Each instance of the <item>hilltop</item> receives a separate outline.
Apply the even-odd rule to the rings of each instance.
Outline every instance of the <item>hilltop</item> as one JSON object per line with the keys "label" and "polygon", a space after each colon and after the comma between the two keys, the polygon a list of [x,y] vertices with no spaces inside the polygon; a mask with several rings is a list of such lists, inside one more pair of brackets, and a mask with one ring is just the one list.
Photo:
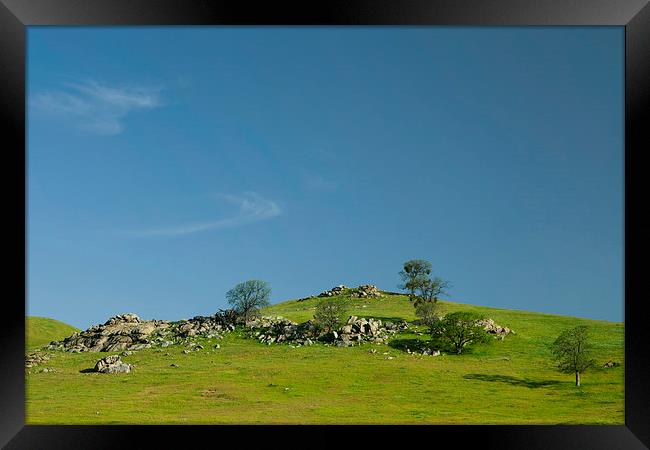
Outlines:
{"label": "hilltop", "polygon": [[[425,329],[414,323],[414,309],[406,296],[384,292],[382,297],[354,298],[346,315],[395,323],[405,321],[409,324],[382,343],[366,342],[350,347],[329,346],[319,342],[303,347],[290,342],[272,345],[261,342],[240,326],[221,334],[199,333],[162,348],[153,347],[131,352],[121,358],[135,368],[130,374],[110,375],[87,373],[99,358],[110,353],[51,351],[48,365],[54,372],[27,371],[27,424],[100,423],[518,423],[574,423],[623,424],[624,365],[605,369],[601,365],[610,360],[623,362],[624,326],[618,323],[522,311],[490,308],[445,301],[440,303],[444,313],[471,309],[517,332],[477,347],[462,355],[425,356],[405,351],[428,339]],[[589,325],[599,366],[585,373],[581,388],[574,387],[572,378],[556,371],[547,347],[563,329],[577,325]],[[287,300],[264,309],[263,314],[282,317],[301,324],[312,318],[319,298]],[[204,326],[205,320],[198,325],[170,324],[171,329],[197,329]]]}
{"label": "hilltop", "polygon": [[31,316],[26,318],[26,348],[31,349],[43,346],[51,341],[62,339],[80,330],[72,326],[57,320],[43,317]]}

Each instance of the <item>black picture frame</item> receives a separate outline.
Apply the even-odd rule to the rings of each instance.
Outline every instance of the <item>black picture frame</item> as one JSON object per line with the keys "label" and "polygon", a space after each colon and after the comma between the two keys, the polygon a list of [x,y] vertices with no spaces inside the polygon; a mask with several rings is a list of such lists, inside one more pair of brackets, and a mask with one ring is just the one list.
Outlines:
{"label": "black picture frame", "polygon": [[[645,167],[640,163],[649,138],[648,107],[650,100],[650,7],[647,0],[422,0],[343,0],[275,1],[141,0],[0,0],[0,91],[3,137],[3,191],[6,195],[4,224],[10,226],[5,240],[11,252],[4,279],[12,294],[5,298],[0,336],[3,351],[0,357],[0,444],[10,448],[167,448],[199,439],[219,445],[229,437],[239,441],[280,444],[294,442],[339,445],[344,441],[336,433],[347,432],[357,445],[379,444],[392,437],[410,445],[442,445],[443,439],[484,448],[548,449],[634,449],[650,447],[650,390],[647,385],[650,372],[650,340],[646,331],[645,298],[633,294],[643,292],[640,285],[642,266],[632,263],[643,260],[647,246],[640,231],[646,223],[641,215],[644,205],[640,202]],[[25,426],[24,377],[26,281],[26,226],[25,95],[26,27],[33,25],[209,25],[444,25],[499,26],[605,25],[625,26],[625,426],[485,426],[464,425],[331,427],[321,426]]]}

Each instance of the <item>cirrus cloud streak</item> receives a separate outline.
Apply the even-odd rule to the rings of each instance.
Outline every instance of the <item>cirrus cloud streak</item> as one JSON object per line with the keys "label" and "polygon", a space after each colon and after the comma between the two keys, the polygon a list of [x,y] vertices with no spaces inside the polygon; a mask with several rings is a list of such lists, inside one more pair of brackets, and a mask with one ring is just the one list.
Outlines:
{"label": "cirrus cloud streak", "polygon": [[223,194],[215,194],[216,198],[237,206],[237,211],[233,216],[209,221],[179,225],[170,227],[128,231],[127,234],[132,237],[148,237],[165,236],[170,237],[186,235],[204,231],[238,227],[270,219],[281,214],[282,210],[276,202],[264,198],[257,193],[248,191],[241,195]]}

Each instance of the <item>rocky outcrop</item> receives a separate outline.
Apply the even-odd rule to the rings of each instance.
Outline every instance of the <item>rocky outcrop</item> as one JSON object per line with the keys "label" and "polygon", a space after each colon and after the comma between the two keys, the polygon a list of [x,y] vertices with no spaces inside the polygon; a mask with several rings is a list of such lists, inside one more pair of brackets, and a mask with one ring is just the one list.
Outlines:
{"label": "rocky outcrop", "polygon": [[351,296],[359,298],[378,297],[382,297],[382,294],[376,286],[372,285],[362,285],[353,290]]}
{"label": "rocky outcrop", "polygon": [[61,350],[71,352],[98,352],[102,351],[107,352],[129,350],[134,350],[151,347],[151,338],[154,333],[169,327],[169,321],[144,321],[134,314],[123,314],[112,317],[103,324],[92,326],[85,331],[77,332],[61,341],[53,341],[46,348],[50,350]]}
{"label": "rocky outcrop", "polygon": [[329,297],[341,295],[348,289],[345,285],[338,285],[329,290],[322,292],[317,296],[319,297]]}
{"label": "rocky outcrop", "polygon": [[221,338],[223,334],[234,330],[237,317],[229,310],[219,312],[212,316],[197,316],[191,319],[172,322],[161,320],[141,320],[136,314],[124,314],[112,317],[102,325],[94,325],[85,331],[75,333],[61,341],[53,341],[45,348],[49,350],[58,350],[70,352],[110,352],[130,350],[131,351],[154,347],[164,347],[185,341],[193,337]]}
{"label": "rocky outcrop", "polygon": [[349,346],[358,344],[364,341],[379,343],[385,343],[389,336],[403,330],[408,326],[405,321],[397,323],[389,322],[384,323],[380,320],[360,318],[352,315],[344,325],[336,330],[324,334],[312,320],[299,324],[283,317],[275,317],[263,316],[247,322],[246,326],[251,329],[251,336],[263,343],[269,344],[286,342],[299,345],[312,345],[315,340],[321,340],[339,346]]}
{"label": "rocky outcrop", "polygon": [[[323,298],[324,297],[332,297],[342,295],[349,295],[354,298],[374,298],[383,296],[382,292],[374,285],[362,285],[355,288],[349,288],[344,285],[338,285],[329,290],[322,292],[315,297]],[[298,299],[298,301],[303,301],[314,297],[314,296]]]}
{"label": "rocky outcrop", "polygon": [[96,364],[94,368],[94,372],[105,373],[130,373],[132,365],[122,362],[120,356],[116,355],[111,355],[106,357],[99,360]]}
{"label": "rocky outcrop", "polygon": [[408,328],[407,322],[403,321],[399,323],[388,322],[382,323],[381,320],[370,318],[358,318],[355,316],[350,316],[346,324],[338,330],[331,333],[330,337],[334,345],[347,347],[346,346],[359,345],[362,341],[367,341],[377,343],[385,343],[389,337],[393,334]]}
{"label": "rocky outcrop", "polygon": [[513,333],[514,335],[514,331],[507,327],[501,326],[495,323],[493,319],[485,318],[487,319],[482,319],[476,322],[479,325],[483,326],[484,330],[491,334],[495,334],[495,338],[504,339],[508,334]]}
{"label": "rocky outcrop", "polygon": [[197,316],[191,319],[174,323],[170,328],[169,333],[162,333],[182,338],[194,337],[198,336],[210,338],[221,338],[223,333],[233,331],[236,325],[236,318],[232,317],[228,317],[222,314],[216,314],[213,316]]}
{"label": "rocky outcrop", "polygon": [[317,337],[318,329],[312,320],[302,324],[298,324],[288,319],[281,317],[262,316],[254,319],[245,324],[251,331],[252,336],[261,342],[269,345],[274,343],[289,342],[299,345],[313,345],[313,340]]}

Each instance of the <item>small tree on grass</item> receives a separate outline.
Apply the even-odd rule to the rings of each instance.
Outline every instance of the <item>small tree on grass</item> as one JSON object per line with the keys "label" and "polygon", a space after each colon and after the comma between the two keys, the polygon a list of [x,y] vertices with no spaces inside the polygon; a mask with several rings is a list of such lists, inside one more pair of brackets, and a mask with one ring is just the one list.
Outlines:
{"label": "small tree on grass", "polygon": [[448,314],[438,321],[434,321],[430,328],[431,334],[433,338],[453,349],[457,354],[461,354],[465,346],[471,344],[489,342],[489,336],[482,326],[476,324],[482,317],[477,314],[470,312],[457,312]]}
{"label": "small tree on grass", "polygon": [[314,316],[316,324],[323,330],[327,332],[337,329],[341,326],[342,322],[341,316],[344,314],[348,306],[348,302],[342,298],[325,298],[318,302]]}
{"label": "small tree on grass", "polygon": [[261,308],[270,305],[269,297],[272,290],[265,281],[257,280],[249,280],[237,285],[226,293],[226,298],[229,304],[247,321]]}
{"label": "small tree on grass", "polygon": [[431,327],[435,321],[439,319],[438,314],[439,310],[439,306],[436,300],[427,300],[419,299],[414,302],[415,312],[416,316],[420,319],[420,323],[429,327]]}
{"label": "small tree on grass", "polygon": [[591,358],[592,352],[592,347],[589,341],[588,331],[586,326],[577,326],[577,327],[563,331],[551,346],[551,350],[558,364],[559,370],[565,373],[575,373],[575,380],[576,386],[580,386],[580,374],[590,367],[594,365],[595,361]]}

